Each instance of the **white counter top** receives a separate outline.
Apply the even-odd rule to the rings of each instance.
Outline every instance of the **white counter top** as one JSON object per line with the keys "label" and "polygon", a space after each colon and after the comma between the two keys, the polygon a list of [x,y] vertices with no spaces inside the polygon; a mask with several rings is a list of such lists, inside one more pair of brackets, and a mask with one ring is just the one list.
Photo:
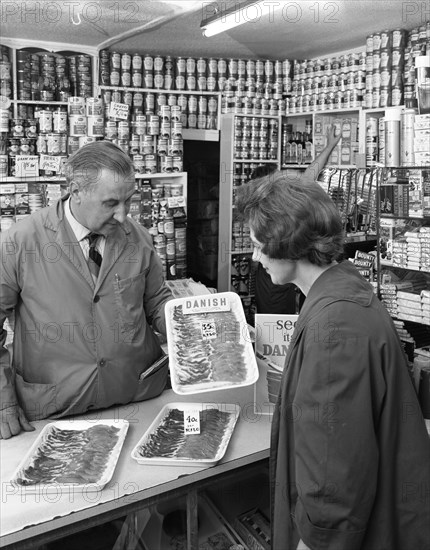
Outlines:
{"label": "white counter top", "polygon": [[[143,508],[147,499],[191,484],[268,457],[270,441],[270,416],[254,413],[253,386],[243,388],[205,393],[182,397],[168,390],[156,399],[95,412],[77,418],[92,419],[126,419],[129,423],[129,429],[111,481],[100,491],[83,491],[60,494],[41,490],[35,494],[25,494],[8,483],[14,472],[43,427],[52,420],[35,422],[36,431],[23,433],[8,440],[0,440],[1,477],[0,534],[0,547],[29,539],[35,535],[52,530],[64,529],[85,519],[116,510],[121,514],[121,508],[130,504],[141,503]],[[131,458],[131,451],[164,405],[173,402],[199,402],[219,404],[240,404],[241,413],[224,457],[216,466],[209,467],[157,466],[140,465]]]}

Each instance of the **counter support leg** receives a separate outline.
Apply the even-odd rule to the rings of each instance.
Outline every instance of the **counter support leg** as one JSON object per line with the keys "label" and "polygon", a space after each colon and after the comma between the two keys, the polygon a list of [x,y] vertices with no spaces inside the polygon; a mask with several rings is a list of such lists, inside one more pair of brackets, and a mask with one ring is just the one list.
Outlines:
{"label": "counter support leg", "polygon": [[187,506],[187,550],[198,550],[198,495],[196,490],[190,490],[187,494],[187,500],[186,498]]}

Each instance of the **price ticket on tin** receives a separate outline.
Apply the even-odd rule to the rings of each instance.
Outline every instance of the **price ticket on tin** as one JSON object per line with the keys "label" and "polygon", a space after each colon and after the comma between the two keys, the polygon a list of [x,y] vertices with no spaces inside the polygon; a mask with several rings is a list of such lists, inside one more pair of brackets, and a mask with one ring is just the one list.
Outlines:
{"label": "price ticket on tin", "polygon": [[129,105],[115,102],[110,102],[109,116],[114,118],[124,120],[128,120],[129,116]]}
{"label": "price ticket on tin", "polygon": [[200,434],[200,414],[199,409],[187,409],[183,411],[184,417],[184,435]]}

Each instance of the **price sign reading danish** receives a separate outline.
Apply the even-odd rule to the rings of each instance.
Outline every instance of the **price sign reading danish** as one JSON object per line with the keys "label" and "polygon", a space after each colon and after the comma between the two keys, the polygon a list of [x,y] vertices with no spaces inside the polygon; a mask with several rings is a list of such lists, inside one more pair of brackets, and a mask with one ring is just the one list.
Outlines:
{"label": "price sign reading danish", "polygon": [[185,409],[184,412],[184,434],[187,435],[196,434],[200,434],[200,415],[198,409]]}

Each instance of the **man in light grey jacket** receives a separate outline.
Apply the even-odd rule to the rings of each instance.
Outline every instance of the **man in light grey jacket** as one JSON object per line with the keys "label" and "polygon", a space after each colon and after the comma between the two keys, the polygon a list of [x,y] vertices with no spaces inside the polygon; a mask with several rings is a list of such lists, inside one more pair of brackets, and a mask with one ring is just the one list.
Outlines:
{"label": "man in light grey jacket", "polygon": [[145,377],[145,371],[164,354],[153,329],[165,335],[164,305],[172,296],[164,281],[161,262],[152,245],[152,239],[146,229],[127,216],[135,186],[134,170],[130,159],[121,149],[107,141],[98,141],[82,147],[66,163],[66,177],[71,192],[52,206],[36,212],[1,235],[0,312],[1,328],[7,316],[15,312],[13,361],[4,345],[6,334],[3,328],[0,334],[0,433],[2,438],[8,438],[33,427],[28,421],[51,417],[55,418],[154,397],[164,390],[167,378],[167,364]]}

